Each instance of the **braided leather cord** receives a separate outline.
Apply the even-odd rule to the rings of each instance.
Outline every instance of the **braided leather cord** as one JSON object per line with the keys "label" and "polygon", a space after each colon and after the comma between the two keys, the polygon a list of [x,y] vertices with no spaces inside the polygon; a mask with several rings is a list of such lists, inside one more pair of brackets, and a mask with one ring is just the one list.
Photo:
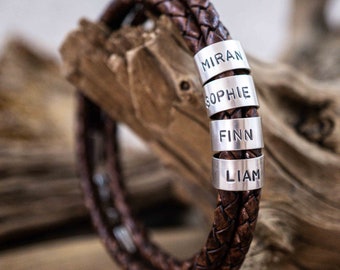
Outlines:
{"label": "braided leather cord", "polygon": [[[127,269],[239,269],[249,248],[256,222],[259,206],[260,190],[241,192],[233,192],[219,191],[217,207],[214,212],[214,221],[205,246],[194,258],[186,261],[180,262],[167,254],[150,242],[143,230],[132,217],[124,196],[124,190],[119,170],[117,145],[115,141],[115,123],[108,118],[104,120],[99,117],[101,110],[85,98],[80,97],[80,107],[78,135],[79,140],[78,155],[79,156],[86,202],[98,231],[110,253],[115,259]],[[147,0],[142,2],[152,11],[169,16],[178,27],[191,50],[196,52],[207,45],[230,38],[229,33],[219,20],[218,15],[209,1]],[[120,222],[130,230],[136,249],[132,254],[121,248],[112,232],[112,227],[107,220],[102,208],[101,203],[92,180],[94,171],[88,151],[92,147],[89,138],[91,128],[105,134],[110,170],[112,198],[113,207],[118,210],[120,217]],[[117,27],[133,4],[131,1],[114,1],[101,19],[108,25],[113,28]],[[223,112],[213,116],[214,119],[227,119],[258,116],[256,108],[243,108]],[[261,155],[261,150],[248,151],[220,152],[217,157],[226,159],[249,158]],[[229,76],[235,74],[231,71],[218,76]],[[97,122],[96,127],[90,127],[89,122]],[[240,74],[247,71],[239,71]]]}
{"label": "braided leather cord", "polygon": [[[92,163],[91,156],[93,150],[93,143],[91,139],[91,133],[95,131],[100,132],[104,132],[104,124],[102,120],[99,116],[100,112],[98,107],[80,93],[78,93],[77,132],[77,145],[78,167],[81,179],[81,185],[84,194],[86,207],[87,207],[91,215],[92,221],[101,239],[102,240],[111,256],[120,264],[130,266],[125,269],[136,270],[144,270],[153,269],[152,266],[145,261],[139,258],[138,254],[131,254],[122,249],[117,241],[112,236],[111,227],[102,208],[100,197],[93,181],[93,172],[94,168]],[[115,129],[115,124],[109,128]]]}
{"label": "braided leather cord", "polygon": [[[229,192],[220,190],[219,193],[218,203],[214,213],[214,222],[205,246],[197,258],[196,265],[196,269],[239,269],[244,260],[249,248],[256,223],[258,214],[260,197],[260,190],[256,190],[244,192]],[[210,1],[206,0],[189,0],[177,1],[147,0],[147,2],[156,7],[160,12],[170,17],[177,26],[188,45],[191,50],[195,53],[208,45],[231,38],[228,31],[219,20],[219,16]],[[215,119],[228,119],[258,116],[256,107],[249,107],[222,112],[212,117]],[[256,157],[261,155],[261,149],[249,151],[223,152],[218,154],[218,158],[230,159],[249,158]],[[229,71],[218,76],[221,77],[230,76],[236,74],[246,73],[248,71]],[[229,250],[227,256],[223,258],[228,248]]]}

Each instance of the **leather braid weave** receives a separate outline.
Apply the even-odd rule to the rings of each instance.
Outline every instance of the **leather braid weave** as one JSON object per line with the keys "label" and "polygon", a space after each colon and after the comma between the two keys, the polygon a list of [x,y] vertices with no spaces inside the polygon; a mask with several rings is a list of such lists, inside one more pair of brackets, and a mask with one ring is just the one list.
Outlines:
{"label": "leather braid weave", "polygon": [[[101,206],[98,192],[92,180],[93,171],[94,169],[90,157],[93,150],[93,144],[90,138],[91,132],[95,130],[98,131],[98,127],[102,127],[103,124],[99,118],[93,117],[93,115],[97,115],[99,108],[80,93],[78,95],[78,108],[77,119],[79,120],[77,123],[77,144],[78,164],[81,180],[81,187],[82,187],[85,199],[85,204],[90,212],[93,224],[111,256],[120,264],[130,266],[125,269],[134,270],[144,270],[153,269],[151,265],[134,254],[130,254],[121,248],[115,239],[111,235],[111,227]],[[97,123],[95,128],[92,123]]]}
{"label": "leather braid weave", "polygon": [[[89,160],[80,160],[80,164],[86,164],[86,168],[81,168],[81,171],[88,171],[84,178],[88,178],[87,184],[83,184],[86,196],[89,200],[88,205],[95,223],[100,234],[111,254],[127,269],[222,269],[239,269],[249,248],[256,223],[259,205],[260,190],[241,192],[235,192],[219,191],[218,203],[214,213],[214,221],[205,246],[194,258],[186,261],[180,262],[167,254],[150,242],[143,230],[133,219],[125,200],[117,162],[117,151],[114,140],[115,134],[113,126],[115,125],[111,120],[105,119],[105,125],[112,128],[103,129],[99,132],[104,133],[109,146],[107,150],[110,166],[110,172],[112,180],[111,190],[114,195],[113,205],[120,213],[121,222],[129,228],[137,251],[132,255],[120,249],[115,238],[109,230],[110,226],[105,220],[105,216],[98,200],[94,199],[97,195],[92,191],[96,188],[91,185],[91,174]],[[178,28],[192,51],[196,52],[207,45],[230,38],[228,31],[219,20],[218,14],[209,1],[201,0],[190,0],[186,1],[172,0],[146,0],[137,2],[143,2],[147,8],[155,12],[169,16]],[[133,2],[129,1],[114,1],[101,19],[111,27],[118,24],[117,10],[129,10]],[[222,112],[212,117],[215,119],[228,119],[257,116],[257,108],[243,108]],[[220,152],[217,157],[227,159],[249,158],[261,155],[261,150],[247,151]],[[81,158],[89,155],[81,141],[78,154]],[[231,76],[237,72],[230,71],[218,76]],[[87,136],[86,131],[82,130],[83,141]],[[86,99],[81,99],[80,103],[87,103]],[[87,119],[86,113],[79,118]],[[85,123],[80,129],[87,128]],[[238,74],[247,72],[239,71]]]}

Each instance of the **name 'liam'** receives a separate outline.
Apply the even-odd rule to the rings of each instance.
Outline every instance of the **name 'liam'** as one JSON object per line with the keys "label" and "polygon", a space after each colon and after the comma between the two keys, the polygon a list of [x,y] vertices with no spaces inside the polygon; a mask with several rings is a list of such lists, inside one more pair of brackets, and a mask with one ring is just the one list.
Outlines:
{"label": "name 'liam'", "polygon": [[257,181],[261,179],[261,177],[260,170],[259,169],[255,170],[250,170],[252,171],[246,170],[244,171],[238,170],[233,179],[231,176],[231,174],[228,169],[226,172],[226,181],[229,182],[236,182],[234,181],[240,182],[253,181]]}

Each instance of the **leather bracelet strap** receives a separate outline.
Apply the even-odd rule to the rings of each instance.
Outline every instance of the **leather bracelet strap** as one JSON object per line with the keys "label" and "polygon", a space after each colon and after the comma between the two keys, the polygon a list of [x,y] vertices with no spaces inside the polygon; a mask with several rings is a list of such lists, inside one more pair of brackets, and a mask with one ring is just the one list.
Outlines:
{"label": "leather bracelet strap", "polygon": [[[125,193],[119,163],[119,151],[116,139],[116,123],[107,117],[98,107],[85,97],[79,94],[78,131],[77,136],[79,165],[86,204],[91,213],[91,216],[101,238],[112,256],[126,269],[239,269],[249,248],[256,222],[259,207],[260,189],[245,192],[218,191],[218,202],[214,212],[214,221],[206,243],[200,252],[192,258],[182,262],[167,254],[150,242],[143,228],[134,220],[125,198]],[[136,3],[143,5],[143,8],[157,14],[166,14],[177,25],[193,54],[207,45],[230,38],[229,33],[218,19],[218,15],[209,1],[203,0],[167,0],[147,0],[143,1],[121,0],[113,1],[101,18],[104,23],[113,29],[119,28],[122,20],[135,7]],[[228,119],[253,117],[258,115],[256,107],[245,107],[226,111],[213,115],[212,119]],[[257,157],[261,155],[261,149],[246,151],[219,152],[216,157],[224,159],[236,159]],[[100,163],[94,156],[99,147],[94,140],[102,141],[102,151],[99,156],[104,157]],[[248,74],[246,70],[225,72],[217,77],[230,76],[236,74]],[[109,194],[102,194],[105,188],[111,190]],[[136,18],[135,23],[145,18],[141,16]]]}

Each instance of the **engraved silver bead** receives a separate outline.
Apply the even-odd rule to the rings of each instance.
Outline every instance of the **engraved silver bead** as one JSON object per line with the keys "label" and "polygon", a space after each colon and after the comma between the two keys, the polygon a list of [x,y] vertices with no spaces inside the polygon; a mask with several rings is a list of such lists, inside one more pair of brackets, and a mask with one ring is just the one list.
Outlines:
{"label": "engraved silver bead", "polygon": [[213,77],[226,71],[237,69],[250,69],[246,56],[241,46],[239,41],[233,40],[227,40],[225,41],[217,42],[202,49],[194,55],[194,59],[200,75],[203,84],[207,81]]}
{"label": "engraved silver bead", "polygon": [[211,121],[210,125],[211,135],[212,151],[225,151],[246,150],[263,148],[263,140],[261,122],[261,117],[248,117],[250,118],[231,119],[219,120]]}
{"label": "engraved silver bead", "polygon": [[229,191],[245,191],[257,189],[262,188],[264,180],[264,156],[262,155],[259,157],[248,159],[244,159],[232,160],[220,159],[213,157],[212,163],[213,177],[212,182],[213,186],[217,189]]}
{"label": "engraved silver bead", "polygon": [[207,110],[209,116],[210,116],[219,112],[227,110],[241,107],[252,106],[259,107],[259,103],[257,97],[255,87],[252,76],[248,75],[239,75],[235,76],[227,77],[214,80],[208,83],[204,86],[205,96],[205,103]]}

